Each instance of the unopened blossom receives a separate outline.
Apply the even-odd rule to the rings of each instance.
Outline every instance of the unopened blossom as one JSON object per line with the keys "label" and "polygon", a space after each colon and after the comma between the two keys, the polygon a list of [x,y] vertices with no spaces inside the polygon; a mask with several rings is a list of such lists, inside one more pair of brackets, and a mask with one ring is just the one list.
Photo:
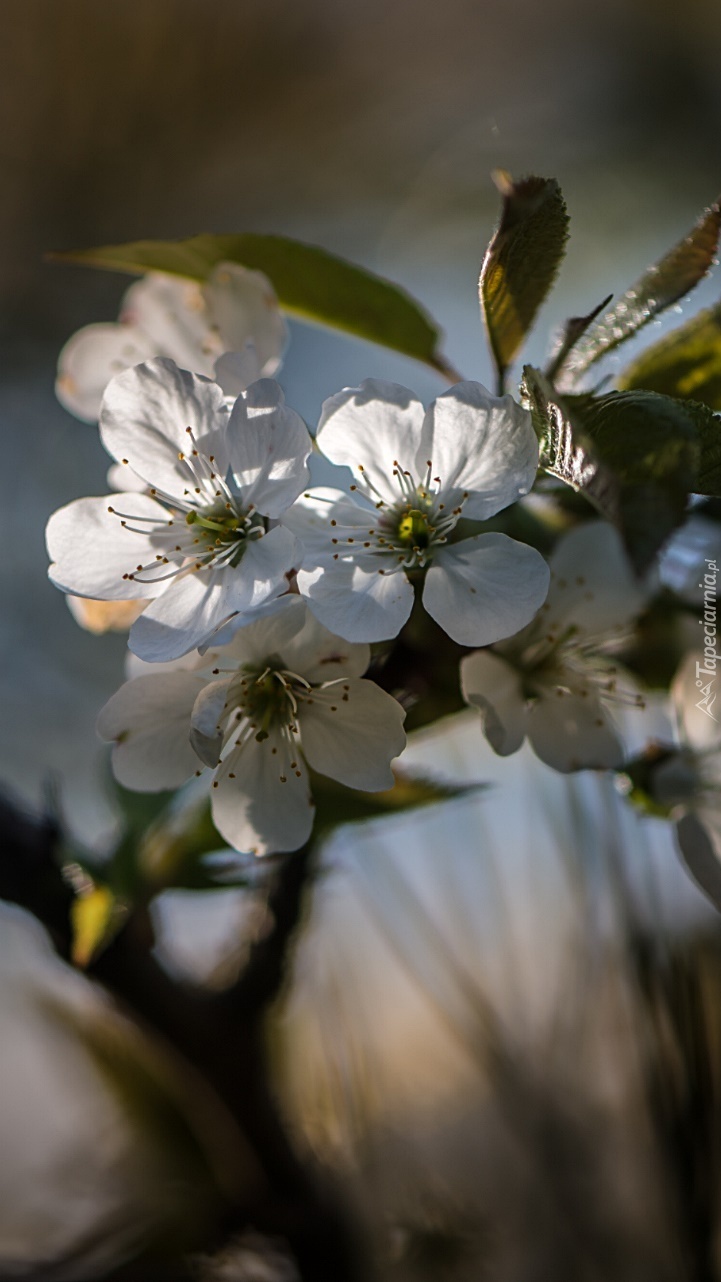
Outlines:
{"label": "unopened blossom", "polygon": [[123,298],[118,322],[91,324],[76,332],[60,352],[56,385],[57,398],[73,415],[88,422],[98,420],[103,393],[110,379],[125,369],[160,355],[170,358],[183,368],[214,378],[228,395],[236,396],[252,382],[278,373],[287,339],[287,329],[270,281],[261,272],[251,271],[229,261],[218,264],[205,282],[153,272],[131,286]]}
{"label": "unopened blossom", "polygon": [[353,788],[370,791],[389,789],[394,781],[390,763],[405,748],[404,713],[398,702],[371,681],[362,678],[370,659],[369,647],[334,637],[313,618],[298,595],[277,602],[274,612],[240,630],[226,646],[189,658],[173,669],[141,675],[126,683],[109,701],[99,718],[99,733],[114,743],[113,767],[118,780],[130,789],[153,791],[178,787],[205,765],[214,770],[211,795],[213,821],[221,834],[234,848],[259,854],[295,850],[309,838],[313,823],[313,804],[309,788],[308,767]]}
{"label": "unopened blossom", "polygon": [[477,651],[461,660],[461,685],[465,701],[479,709],[486,738],[497,753],[504,756],[518,751],[527,736],[540,759],[561,772],[569,772],[584,768],[615,768],[623,762],[623,747],[611,714],[612,705],[643,706],[642,696],[630,688],[630,679],[622,675],[613,657],[626,638],[629,624],[644,606],[644,592],[635,579],[616,530],[605,522],[590,522],[562,537],[551,559],[551,582],[547,600],[537,617],[518,635],[491,648]]}
{"label": "unopened blossom", "polygon": [[65,592],[100,600],[144,599],[148,604],[130,629],[129,644],[136,654],[150,662],[173,659],[203,644],[231,618],[241,626],[288,588],[288,577],[301,557],[294,535],[277,521],[307,483],[310,437],[300,417],[284,403],[279,385],[267,379],[255,383],[229,407],[220,386],[177,367],[170,359],[156,359],[119,374],[108,386],[101,411],[100,433],[108,452],[146,488],[74,501],[51,516],[47,531],[51,579]]}
{"label": "unopened blossom", "polygon": [[324,403],[316,444],[332,463],[349,467],[353,477],[349,489],[316,489],[304,495],[287,519],[307,550],[297,585],[322,623],[349,639],[375,641],[394,637],[409,617],[414,599],[414,581],[422,580],[422,606],[454,640],[464,645],[484,645],[515,633],[528,622],[547,596],[548,569],[538,551],[501,533],[474,533],[464,538],[460,521],[483,522],[530,491],[537,470],[538,446],[529,415],[509,396],[494,398],[479,383],[462,382],[438,398],[427,411],[411,391],[395,384],[367,379],[358,389],[345,389]]}

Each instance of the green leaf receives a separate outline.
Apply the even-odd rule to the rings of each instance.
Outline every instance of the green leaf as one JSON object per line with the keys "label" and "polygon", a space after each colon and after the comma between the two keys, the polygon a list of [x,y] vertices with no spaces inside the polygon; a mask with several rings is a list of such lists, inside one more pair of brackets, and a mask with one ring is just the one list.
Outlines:
{"label": "green leaf", "polygon": [[614,307],[571,348],[564,363],[563,388],[567,389],[592,365],[636,333],[658,315],[683,297],[701,281],[714,263],[721,225],[721,205],[716,201],[701,217],[690,232],[662,258],[650,267],[618,300]]}
{"label": "green leaf", "polygon": [[312,772],[311,789],[316,806],[316,821],[313,834],[316,838],[345,823],[364,821],[407,811],[448,800],[465,794],[481,785],[468,786],[444,784],[419,776],[406,775],[396,771],[394,787],[385,791],[372,793],[351,789],[328,778]]}
{"label": "green leaf", "polygon": [[428,364],[454,383],[460,378],[439,351],[440,329],[424,310],[404,289],[369,271],[317,247],[282,236],[247,233],[234,235],[204,234],[178,241],[143,241],[54,254],[53,259],[135,274],[156,271],[204,280],[219,262],[230,261],[264,273],[270,278],[284,310],[305,320],[313,321],[381,345]]}
{"label": "green leaf", "polygon": [[660,547],[684,518],[688,495],[696,486],[701,452],[696,418],[683,402],[648,392],[620,392],[601,396],[559,396],[537,370],[524,369],[524,391],[541,444],[541,466],[586,496],[596,509],[620,530],[634,568],[641,574],[647,569]]}
{"label": "green leaf", "polygon": [[626,368],[617,381],[622,389],[647,389],[679,398],[688,398],[703,403],[713,409],[721,409],[721,303],[702,311],[648,349]]}
{"label": "green leaf", "polygon": [[555,279],[565,251],[569,221],[560,187],[555,180],[531,176],[516,183],[502,170],[493,175],[503,199],[500,222],[484,256],[479,283],[481,309],[498,375],[498,389],[503,392],[506,371],[518,352]]}

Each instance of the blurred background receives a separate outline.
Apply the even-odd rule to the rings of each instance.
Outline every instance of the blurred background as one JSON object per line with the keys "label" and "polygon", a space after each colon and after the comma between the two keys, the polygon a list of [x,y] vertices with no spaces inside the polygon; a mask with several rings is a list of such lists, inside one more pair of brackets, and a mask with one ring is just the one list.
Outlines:
{"label": "blurred background", "polygon": [[[53,398],[57,352],[78,326],[115,317],[129,278],[48,262],[48,252],[135,239],[245,230],[279,232],[315,242],[386,274],[416,294],[446,331],[445,353],[465,376],[491,381],[475,288],[499,200],[488,175],[497,167],[558,177],[570,210],[572,233],[561,281],[528,347],[539,358],[551,327],[620,290],[688,228],[721,187],[721,10],[715,0],[587,0],[362,0],[3,0],[0,4],[0,161],[3,177],[0,211],[0,423],[3,469],[0,641],[0,786],[37,805],[52,782],[69,828],[101,850],[114,822],[94,726],[98,710],[123,678],[124,639],[82,633],[47,578],[43,531],[51,510],[77,496],[104,492],[107,460],[94,429],[71,418]],[[589,782],[567,782],[525,759],[499,773],[474,724],[416,748],[424,767],[505,788],[494,812],[485,793],[420,826],[349,836],[332,849],[277,1045],[289,1108],[309,1150],[345,1170],[361,1215],[387,1228],[400,1277],[480,1277],[488,1239],[508,1250],[494,1276],[518,1279],[607,1276],[630,1237],[627,1277],[661,1277],[666,1238],[654,1240],[664,1194],[651,1179],[654,1145],[627,1150],[629,1117],[645,1132],[622,948],[611,971],[588,960],[599,939],[629,938],[612,893],[573,863],[600,831],[631,876],[644,914],[668,928],[708,923],[700,898],[678,870],[664,826],[618,818],[620,802]],[[525,1100],[531,1116],[558,1119],[565,1088],[575,1092],[584,1125],[564,1151],[555,1217],[536,1214],[546,1149],[534,1130],[533,1161],[504,1130],[505,1109],[488,1066],[489,1024],[480,1015],[488,988],[504,1024],[523,1029],[521,1060],[552,1046],[553,1110]],[[394,378],[429,399],[443,388],[431,372],[371,346],[294,322],[282,380],[288,401],[314,426],[324,396],[369,376]],[[192,974],[203,956],[206,978],[236,930],[236,900],[219,902],[210,920],[178,895],[161,909],[168,964]],[[582,1170],[607,1191],[622,1205],[624,1230],[591,1269],[588,1254],[609,1240],[606,1225],[570,1245],[561,1214]],[[565,1041],[553,1042],[570,983],[578,1009],[600,1015]],[[545,1242],[532,1265],[517,1244],[524,1227]],[[22,1169],[28,1183],[48,1166],[41,1147]],[[536,798],[521,824],[507,820],[531,790]],[[25,1070],[0,1056],[6,1077],[17,1083]],[[26,1146],[5,1122],[6,1152]],[[713,280],[686,307],[719,296]],[[601,1154],[589,1117],[611,1138]],[[533,836],[546,824],[545,855]],[[411,892],[426,908],[408,909]]]}

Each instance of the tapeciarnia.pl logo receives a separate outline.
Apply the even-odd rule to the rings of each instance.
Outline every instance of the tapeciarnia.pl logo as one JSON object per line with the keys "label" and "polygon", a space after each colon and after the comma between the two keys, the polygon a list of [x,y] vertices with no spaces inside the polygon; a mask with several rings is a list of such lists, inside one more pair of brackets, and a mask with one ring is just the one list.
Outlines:
{"label": "tapeciarnia.pl logo", "polygon": [[696,685],[701,693],[701,699],[696,703],[696,707],[714,720],[717,720],[712,710],[717,696],[713,688],[717,673],[718,655],[716,646],[717,636],[717,624],[716,583],[718,571],[715,560],[705,558],[707,570],[699,586],[703,591],[703,618],[698,621],[704,629],[703,665],[696,661]]}

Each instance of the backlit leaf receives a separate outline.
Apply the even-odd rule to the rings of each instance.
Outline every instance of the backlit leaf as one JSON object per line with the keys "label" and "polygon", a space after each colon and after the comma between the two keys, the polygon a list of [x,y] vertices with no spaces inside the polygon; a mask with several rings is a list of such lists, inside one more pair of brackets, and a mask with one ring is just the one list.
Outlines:
{"label": "backlit leaf", "polygon": [[149,240],[61,253],[52,256],[59,260],[130,273],[163,272],[204,281],[219,262],[229,261],[264,273],[270,278],[283,310],[302,319],[317,322],[379,344],[430,365],[454,383],[460,379],[439,350],[440,330],[424,310],[405,290],[382,277],[315,246],[282,236],[245,233],[233,235],[204,234],[178,241]]}
{"label": "backlit leaf", "polygon": [[721,409],[721,303],[702,311],[645,351],[625,369],[617,381],[622,389],[646,389],[680,398],[688,398],[705,404],[715,410]]}
{"label": "backlit leaf", "polygon": [[500,221],[484,257],[479,283],[481,309],[497,371],[499,391],[503,389],[506,371],[516,355],[555,279],[565,251],[569,219],[557,180],[531,176],[516,183],[502,170],[494,176],[503,199]]}
{"label": "backlit leaf", "polygon": [[663,257],[645,271],[602,318],[590,328],[570,350],[563,366],[562,387],[566,390],[592,365],[640,330],[653,319],[684,296],[701,281],[715,261],[721,223],[721,207],[717,201],[705,211],[692,230]]}

